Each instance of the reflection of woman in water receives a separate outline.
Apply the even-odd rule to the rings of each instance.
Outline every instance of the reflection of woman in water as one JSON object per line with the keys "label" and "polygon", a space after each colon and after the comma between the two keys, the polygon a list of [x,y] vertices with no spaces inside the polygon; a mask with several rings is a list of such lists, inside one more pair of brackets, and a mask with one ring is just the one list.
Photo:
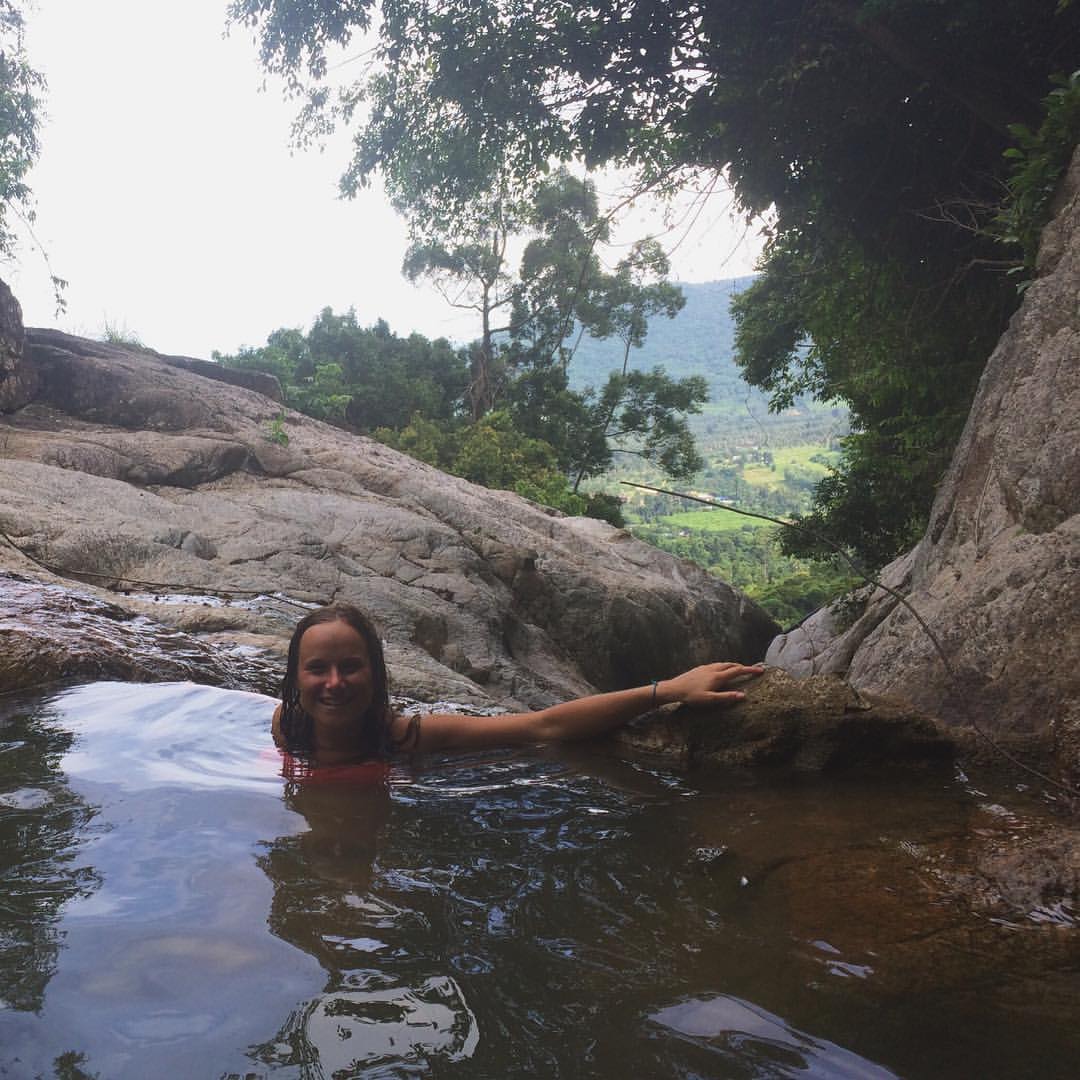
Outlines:
{"label": "reflection of woman in water", "polygon": [[736,679],[761,674],[762,667],[719,662],[696,667],[678,676],[636,688],[588,696],[533,712],[487,716],[440,714],[406,717],[395,714],[389,706],[388,681],[381,643],[373,625],[358,608],[339,603],[311,612],[299,622],[291,639],[281,703],[273,715],[274,742],[289,753],[324,768],[383,758],[399,751],[426,752],[453,749],[482,749],[511,745],[588,738],[612,729],[661,704],[679,702],[698,707],[743,699],[743,692],[726,688]]}

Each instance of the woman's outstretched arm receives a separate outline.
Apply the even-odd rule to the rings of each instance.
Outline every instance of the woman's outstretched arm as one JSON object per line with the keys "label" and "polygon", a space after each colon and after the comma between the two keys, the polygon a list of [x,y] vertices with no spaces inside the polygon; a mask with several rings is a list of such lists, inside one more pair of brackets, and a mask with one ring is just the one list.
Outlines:
{"label": "woman's outstretched arm", "polygon": [[[764,668],[733,663],[713,663],[694,668],[674,678],[641,687],[589,696],[546,708],[537,712],[480,717],[449,714],[435,714],[422,717],[414,744],[404,748],[427,752],[448,749],[480,749],[527,743],[584,739],[599,735],[623,724],[658,705],[677,702],[695,706],[704,706],[741,700],[745,695],[741,690],[728,689],[733,681],[762,674]],[[400,737],[406,734],[407,720],[398,716],[395,720],[395,734]]]}

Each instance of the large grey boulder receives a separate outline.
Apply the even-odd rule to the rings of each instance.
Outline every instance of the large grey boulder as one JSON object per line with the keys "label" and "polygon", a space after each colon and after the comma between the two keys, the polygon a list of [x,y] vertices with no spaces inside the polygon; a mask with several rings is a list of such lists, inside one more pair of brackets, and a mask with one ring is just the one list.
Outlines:
{"label": "large grey boulder", "polygon": [[372,441],[284,409],[272,397],[201,374],[164,357],[46,331],[28,330],[26,349],[40,382],[34,401],[0,419],[0,528],[25,554],[3,544],[0,568],[41,575],[44,567],[92,585],[142,594],[114,601],[145,614],[150,593],[231,593],[234,604],[155,603],[152,614],[181,628],[280,647],[298,613],[258,596],[279,593],[313,603],[347,599],[369,610],[383,631],[397,689],[421,699],[536,706],[595,688],[636,685],[710,659],[758,660],[777,628],[759,608],[718,579],[600,522],[563,516],[509,493],[489,491],[443,473]]}
{"label": "large grey boulder", "polygon": [[610,743],[621,751],[670,759],[684,766],[765,766],[804,772],[858,771],[877,766],[949,764],[957,748],[955,742],[933,720],[900,703],[857,692],[839,677],[816,676],[800,681],[780,669],[770,669],[761,677],[744,683],[745,701],[713,708],[664,707],[615,732]]}
{"label": "large grey boulder", "polygon": [[1059,195],[1057,216],[1044,232],[1036,278],[986,367],[965,429],[933,507],[927,533],[915,550],[886,569],[882,579],[902,593],[939,639],[952,670],[946,670],[931,641],[910,612],[882,590],[865,590],[858,600],[861,613],[853,622],[834,611],[821,613],[773,644],[767,659],[797,673],[845,672],[856,688],[902,697],[922,709],[962,723],[973,719],[996,737],[1022,742],[1032,738],[1054,747],[1060,768],[1080,781],[1080,298],[1080,150]]}

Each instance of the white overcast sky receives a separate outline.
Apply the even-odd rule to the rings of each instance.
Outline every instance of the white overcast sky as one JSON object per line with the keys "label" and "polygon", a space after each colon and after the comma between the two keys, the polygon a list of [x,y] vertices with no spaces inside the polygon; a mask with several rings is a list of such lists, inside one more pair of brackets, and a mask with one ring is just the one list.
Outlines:
{"label": "white overcast sky", "polygon": [[[27,12],[29,59],[49,80],[41,157],[30,178],[38,211],[34,231],[58,276],[68,279],[66,314],[56,317],[47,268],[32,241],[24,237],[17,259],[0,268],[23,307],[25,323],[98,338],[108,324],[163,352],[199,356],[260,344],[279,326],[308,327],[322,307],[354,308],[363,324],[384,317],[395,331],[465,339],[474,333],[431,289],[409,285],[399,273],[406,244],[405,225],[375,189],[347,202],[338,199],[336,184],[347,154],[347,138],[323,152],[289,150],[289,129],[294,110],[274,84],[261,92],[262,76],[250,34],[239,28],[224,38],[226,0],[36,0]],[[756,254],[756,236],[728,215],[728,198],[717,196],[673,253],[674,276],[685,281],[713,280],[749,273]],[[628,227],[640,234],[660,227],[659,218],[638,209]]]}

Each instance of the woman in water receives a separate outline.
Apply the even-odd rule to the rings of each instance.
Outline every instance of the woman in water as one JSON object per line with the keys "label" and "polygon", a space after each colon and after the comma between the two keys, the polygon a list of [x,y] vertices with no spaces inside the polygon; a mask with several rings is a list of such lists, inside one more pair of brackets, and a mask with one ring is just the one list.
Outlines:
{"label": "woman in water", "polygon": [[384,757],[396,751],[427,752],[454,749],[481,749],[512,745],[588,738],[612,729],[661,704],[678,702],[696,706],[741,700],[743,692],[726,688],[736,679],[762,674],[762,667],[718,662],[697,667],[674,678],[631,689],[588,696],[533,712],[490,716],[443,714],[403,717],[390,709],[387,674],[380,639],[371,621],[358,609],[343,603],[315,610],[300,620],[291,639],[280,705],[275,710],[272,727],[275,744],[293,755],[301,755],[325,767]]}

